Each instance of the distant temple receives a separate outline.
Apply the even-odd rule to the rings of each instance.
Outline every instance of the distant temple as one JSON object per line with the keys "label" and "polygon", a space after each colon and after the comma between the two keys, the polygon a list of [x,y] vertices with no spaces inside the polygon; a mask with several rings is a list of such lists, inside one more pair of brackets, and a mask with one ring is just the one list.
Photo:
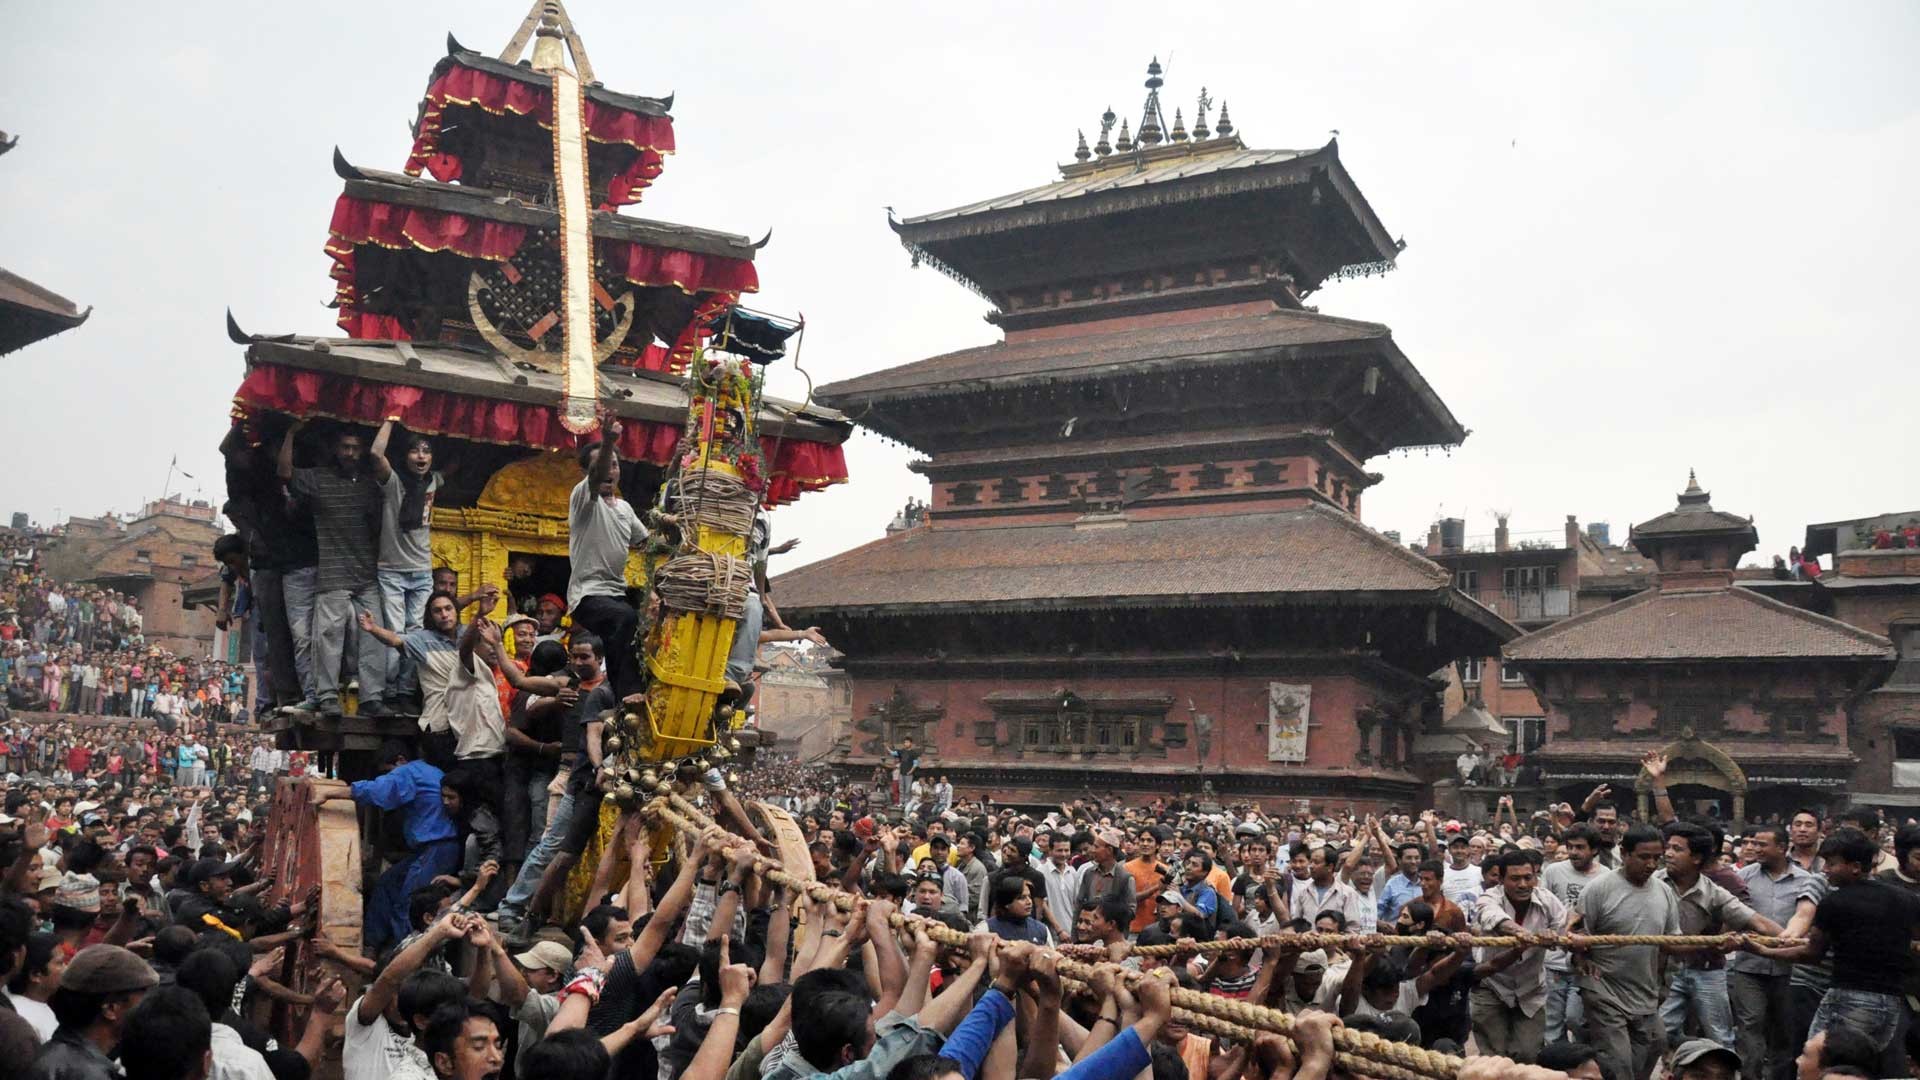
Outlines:
{"label": "distant temple", "polygon": [[1455,446],[1468,434],[1381,325],[1318,314],[1305,301],[1330,280],[1389,271],[1401,249],[1347,174],[1335,143],[1306,151],[1250,149],[1203,89],[1190,127],[1181,107],[1167,120],[1156,61],[1137,124],[1106,111],[1092,146],[1084,135],[1057,182],[892,224],[916,264],[932,265],[986,298],[1004,340],[820,387],[817,398],[927,456],[912,466],[931,481],[931,504],[903,512],[885,539],[780,576],[775,600],[792,625],[818,624],[843,653],[854,684],[853,729],[836,762],[862,773],[907,735],[930,751],[922,767],[1006,800],[1043,800],[1085,787],[1128,794],[1192,792],[1207,778],[1221,799],[1286,797],[1365,809],[1415,804],[1422,782],[1410,768],[1413,740],[1438,710],[1439,672],[1457,658],[1494,654],[1518,629],[1451,586],[1450,572],[1360,522],[1362,494],[1382,479],[1366,463],[1395,449]]}
{"label": "distant temple", "polygon": [[1852,785],[1859,762],[1849,737],[1862,703],[1894,670],[1896,653],[1888,638],[1769,595],[1774,590],[1753,582],[1735,583],[1738,561],[1759,543],[1752,519],[1716,509],[1691,473],[1673,509],[1633,527],[1629,542],[1656,565],[1654,587],[1567,619],[1506,646],[1504,656],[1547,706],[1546,741],[1538,753],[1542,782],[1557,798],[1577,800],[1598,783],[1611,783],[1622,797],[1630,784],[1637,789],[1643,814],[1650,812],[1650,782],[1639,766],[1642,754],[1659,749],[1671,759],[1667,783],[1682,813],[1704,813],[1731,820],[1790,816],[1799,805],[1838,805]]}

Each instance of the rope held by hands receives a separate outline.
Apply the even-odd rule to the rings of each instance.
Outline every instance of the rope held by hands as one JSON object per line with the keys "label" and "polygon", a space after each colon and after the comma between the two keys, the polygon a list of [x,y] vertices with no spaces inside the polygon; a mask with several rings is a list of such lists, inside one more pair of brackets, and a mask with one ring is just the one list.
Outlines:
{"label": "rope held by hands", "polygon": [[[1374,1076],[1388,1075],[1381,1065],[1426,1080],[1455,1080],[1465,1063],[1464,1059],[1389,1040],[1364,1032],[1340,1028],[1333,1030],[1336,1054],[1347,1054],[1355,1070]],[[1203,1016],[1220,1023],[1253,1032],[1268,1031],[1292,1037],[1295,1018],[1288,1012],[1175,987],[1170,990],[1177,1015]],[[744,839],[727,832],[683,797],[670,793],[649,803],[647,809],[691,835],[718,828],[736,847],[752,845]],[[844,911],[853,910],[859,898],[821,883],[804,881],[785,872],[755,851],[755,871],[766,880],[787,887]],[[965,949],[969,944],[968,936],[937,922],[895,912],[888,921],[897,928],[918,927],[934,941]],[[1061,955],[1056,968],[1063,977],[1085,982],[1093,979],[1095,967]],[[1132,986],[1150,975],[1124,971],[1117,973]]]}
{"label": "rope held by hands", "polygon": [[[1459,935],[1445,934],[1439,936],[1309,932],[1305,933],[1283,932],[1251,938],[1219,939],[1213,941],[1151,945],[1125,944],[1121,956],[1164,957],[1259,949],[1363,949],[1371,946],[1450,950],[1463,946]],[[1741,939],[1765,946],[1801,945],[1804,939],[1777,936],[1724,934],[1712,935],[1580,935],[1551,932],[1502,935],[1469,935],[1466,944],[1483,948],[1550,948],[1664,945],[1676,949],[1721,950]],[[1077,955],[1108,955],[1106,945],[1065,945],[1060,948]]]}

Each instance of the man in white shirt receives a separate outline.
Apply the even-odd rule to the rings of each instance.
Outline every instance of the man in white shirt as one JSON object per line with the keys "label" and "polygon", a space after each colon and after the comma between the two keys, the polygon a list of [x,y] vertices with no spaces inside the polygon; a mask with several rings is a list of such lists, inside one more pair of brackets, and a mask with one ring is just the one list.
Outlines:
{"label": "man in white shirt", "polygon": [[[364,995],[346,1009],[345,1038],[341,1059],[343,1075],[358,1080],[437,1080],[431,1062],[416,1040],[431,1013],[441,1005],[459,1003],[467,998],[467,983],[441,970],[420,970],[426,960],[449,941],[463,935],[465,915],[449,913],[420,933],[384,967]],[[413,1016],[401,1017],[397,1004],[402,984],[410,986],[409,996],[419,1008]]]}
{"label": "man in white shirt", "polygon": [[[1545,949],[1476,949],[1475,986],[1471,992],[1470,1007],[1473,1036],[1480,1053],[1498,1055],[1530,1063],[1545,1043],[1547,980]],[[1501,886],[1479,897],[1475,925],[1486,935],[1565,931],[1569,909],[1551,892],[1537,887],[1537,873],[1527,853],[1515,849],[1496,857]]]}
{"label": "man in white shirt", "polygon": [[1369,902],[1355,889],[1337,877],[1339,851],[1330,845],[1323,845],[1308,850],[1309,880],[1294,890],[1291,903],[1291,917],[1312,923],[1320,913],[1329,910],[1339,912],[1349,927],[1364,914]]}
{"label": "man in white shirt", "polygon": [[1454,834],[1447,842],[1448,863],[1443,874],[1442,892],[1465,912],[1474,911],[1482,891],[1482,869],[1470,861],[1470,842],[1464,830]]}
{"label": "man in white shirt", "polygon": [[1078,901],[1080,880],[1085,868],[1071,865],[1072,841],[1066,833],[1056,831],[1045,834],[1046,858],[1037,867],[1046,884],[1045,902],[1050,916],[1049,922],[1058,940],[1070,940],[1078,918]]}

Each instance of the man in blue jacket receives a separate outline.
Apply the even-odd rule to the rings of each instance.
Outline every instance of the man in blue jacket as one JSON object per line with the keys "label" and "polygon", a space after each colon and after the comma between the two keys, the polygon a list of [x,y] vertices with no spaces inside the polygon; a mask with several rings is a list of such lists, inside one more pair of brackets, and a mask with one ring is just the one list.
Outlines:
{"label": "man in blue jacket", "polygon": [[443,771],[427,762],[410,760],[407,745],[391,739],[382,746],[379,757],[380,777],[351,784],[354,801],[384,810],[404,811],[403,835],[410,853],[380,875],[369,903],[366,929],[368,943],[378,949],[408,936],[408,903],[413,891],[429,884],[438,875],[458,873],[462,852],[457,828],[446,814],[441,799]]}

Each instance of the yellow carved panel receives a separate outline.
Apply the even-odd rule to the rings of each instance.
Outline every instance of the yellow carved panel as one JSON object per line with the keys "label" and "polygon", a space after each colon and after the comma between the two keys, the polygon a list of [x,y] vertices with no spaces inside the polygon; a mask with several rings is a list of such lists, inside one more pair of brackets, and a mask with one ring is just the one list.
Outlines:
{"label": "yellow carved panel", "polygon": [[[497,470],[488,480],[474,507],[435,507],[431,518],[433,564],[456,569],[463,591],[471,591],[486,582],[503,583],[508,559],[512,552],[564,558],[568,556],[567,506],[571,492],[582,478],[577,461],[569,452],[538,453]],[[637,553],[629,557],[626,575],[629,586],[643,587],[646,580],[645,565]]]}
{"label": "yellow carved panel", "polygon": [[475,504],[480,508],[543,516],[564,522],[571,490],[584,478],[577,459],[568,452],[543,452],[501,468],[489,480]]}

